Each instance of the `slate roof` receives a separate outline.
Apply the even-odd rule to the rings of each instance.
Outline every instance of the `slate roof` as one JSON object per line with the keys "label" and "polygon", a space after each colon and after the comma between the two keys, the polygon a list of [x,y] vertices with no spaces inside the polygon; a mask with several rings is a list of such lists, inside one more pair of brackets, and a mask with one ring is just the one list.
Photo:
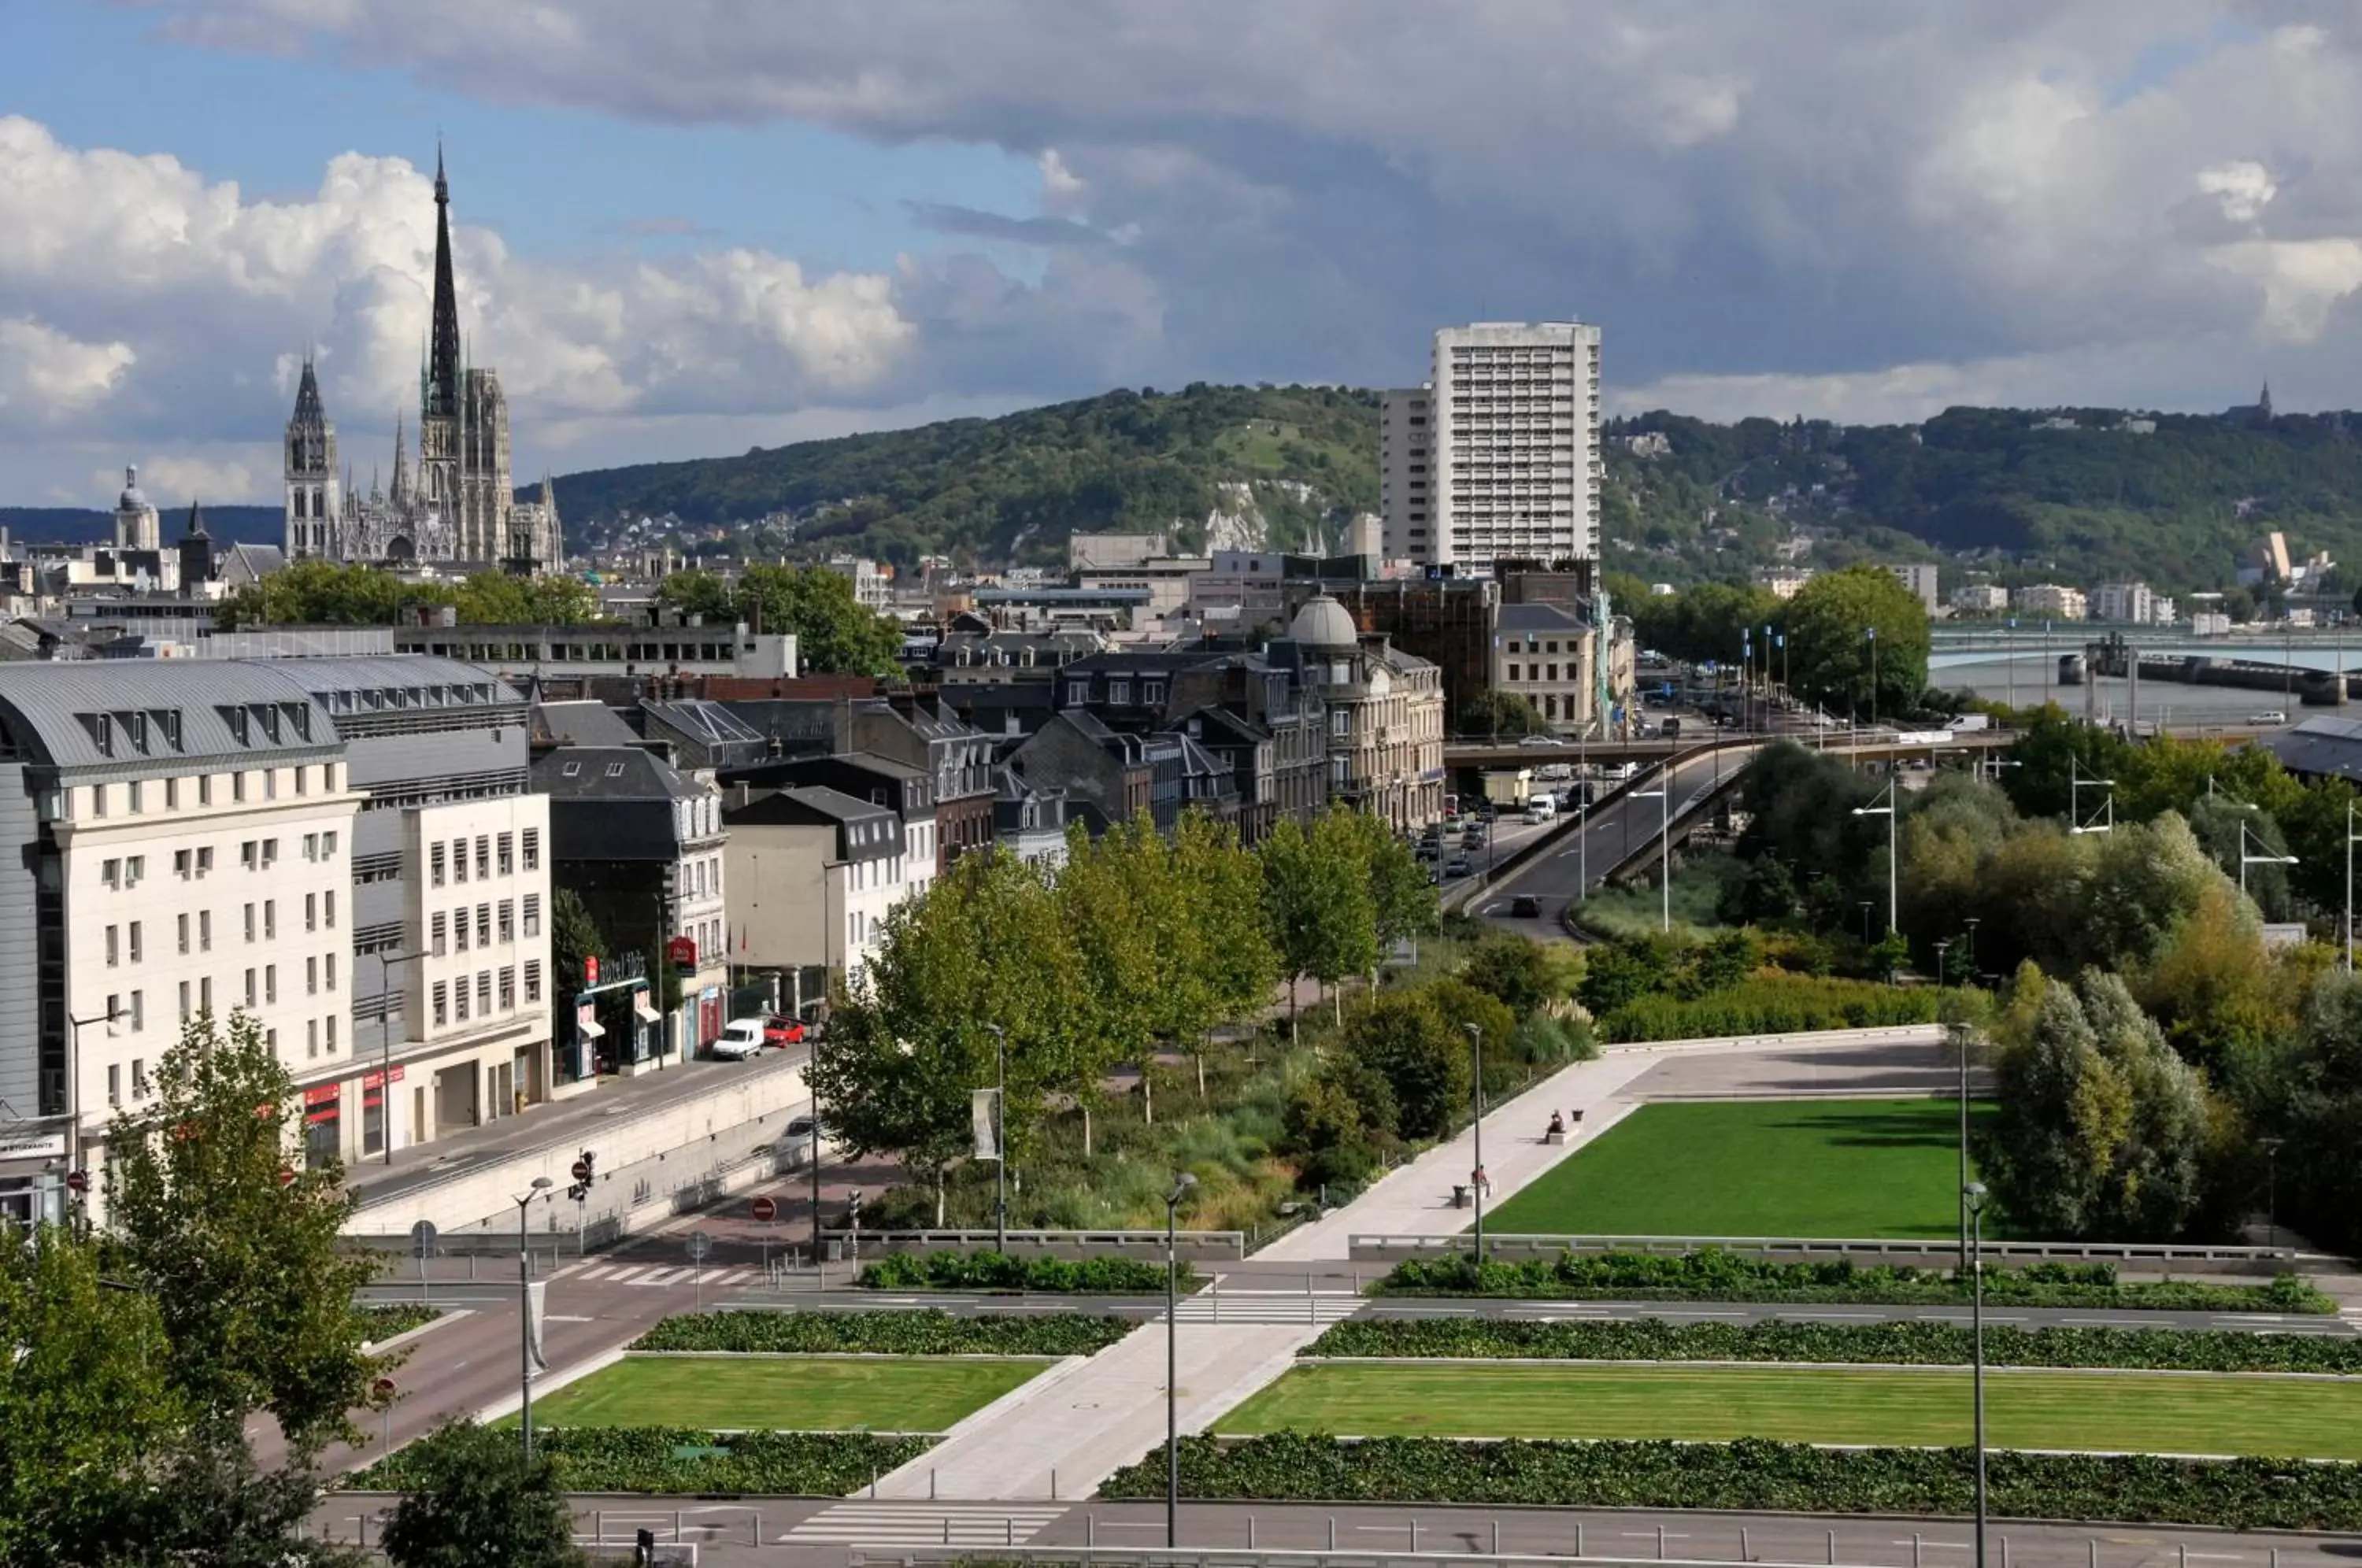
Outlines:
{"label": "slate roof", "polygon": [[571,745],[554,748],[535,760],[531,769],[534,790],[558,800],[598,800],[629,801],[692,799],[705,791],[658,757],[638,746]]}

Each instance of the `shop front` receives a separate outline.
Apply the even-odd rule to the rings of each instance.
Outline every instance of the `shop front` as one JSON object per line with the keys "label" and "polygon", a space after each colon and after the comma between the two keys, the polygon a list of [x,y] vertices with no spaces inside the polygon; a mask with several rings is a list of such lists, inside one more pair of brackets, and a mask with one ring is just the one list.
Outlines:
{"label": "shop front", "polygon": [[304,1090],[303,1098],[305,1130],[305,1164],[308,1169],[321,1169],[337,1163],[342,1159],[341,1084],[316,1085]]}

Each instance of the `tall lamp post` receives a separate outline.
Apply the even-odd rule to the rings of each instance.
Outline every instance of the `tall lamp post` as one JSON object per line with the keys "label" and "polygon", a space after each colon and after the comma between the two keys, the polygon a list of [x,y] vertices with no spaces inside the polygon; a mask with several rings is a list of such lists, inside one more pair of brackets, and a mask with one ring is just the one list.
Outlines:
{"label": "tall lamp post", "polygon": [[1966,1024],[1955,1023],[1949,1031],[1955,1048],[1958,1068],[1959,1165],[1960,1198],[1959,1214],[1959,1267],[1965,1273],[1969,1264],[1969,1235],[1970,1224],[1967,1196],[1970,1184],[1969,1178],[1969,1052],[1971,1033]]}
{"label": "tall lamp post", "polygon": [[1484,1257],[1484,1222],[1485,1169],[1482,1150],[1481,1121],[1484,1110],[1484,1093],[1482,1080],[1482,1030],[1480,1025],[1471,1021],[1463,1025],[1472,1040],[1472,1127],[1473,1147],[1472,1196],[1474,1208],[1474,1255],[1480,1265]]}
{"label": "tall lamp post", "polygon": [[2354,847],[2357,835],[2356,832],[2356,803],[2349,801],[2345,831],[2345,878],[2344,930],[2345,968],[2349,977],[2355,973],[2354,947],[2355,944]]}
{"label": "tall lamp post", "polygon": [[1887,817],[1889,832],[1888,921],[1886,930],[1891,933],[1899,930],[1897,880],[1898,865],[1896,779],[1891,777],[1883,795],[1887,803],[1852,809],[1851,814],[1856,817],[1882,815]]}
{"label": "tall lamp post", "polygon": [[2276,1209],[2276,1155],[2284,1140],[2277,1135],[2259,1139],[2258,1143],[2266,1154],[2268,1163],[2268,1246],[2274,1250],[2278,1248]]}
{"label": "tall lamp post", "polygon": [[519,1210],[520,1273],[521,1394],[521,1429],[524,1456],[530,1462],[533,1451],[532,1399],[531,1389],[534,1344],[530,1294],[531,1264],[527,1230],[528,1209],[535,1198],[553,1186],[550,1177],[535,1176],[527,1192],[514,1198]]}
{"label": "tall lamp post", "polygon": [[1963,1189],[1971,1222],[1973,1448],[1974,1452],[1974,1568],[1984,1568],[1987,1513],[1987,1495],[1985,1458],[1981,1296],[1981,1217],[1988,1193],[1982,1183],[1970,1182]]}
{"label": "tall lamp post", "polygon": [[1198,1184],[1193,1174],[1181,1173],[1165,1198],[1168,1211],[1166,1256],[1168,1276],[1167,1459],[1166,1518],[1167,1550],[1177,1549],[1177,1509],[1179,1491],[1177,1404],[1177,1207]]}
{"label": "tall lamp post", "polygon": [[[2113,789],[2114,781],[2111,778],[2085,778],[2081,776],[2079,763],[2070,758],[2070,834],[2106,833],[2113,828]],[[2087,787],[2103,789],[2107,791],[2103,796],[2102,808],[2087,822],[2080,812],[2080,790]]]}
{"label": "tall lamp post", "polygon": [[1630,799],[1655,797],[1661,800],[1661,929],[1670,933],[1670,794],[1672,781],[1672,765],[1669,761],[1663,784],[1657,790],[1631,791]]}
{"label": "tall lamp post", "polygon": [[[383,1165],[392,1165],[394,1142],[392,1131],[393,1098],[392,1072],[392,1057],[388,1001],[391,996],[390,973],[394,966],[426,956],[427,953],[422,951],[380,955],[381,976],[379,1016],[381,1044],[380,1130]],[[406,1033],[406,1003],[403,1010]]]}
{"label": "tall lamp post", "polygon": [[2243,898],[2248,896],[2246,867],[2251,864],[2264,864],[2291,866],[2299,863],[2298,857],[2290,855],[2269,854],[2249,854],[2248,849],[2249,839],[2254,836],[2244,819],[2240,822],[2240,889]]}
{"label": "tall lamp post", "polygon": [[997,1076],[994,1106],[994,1135],[996,1176],[996,1250],[1005,1256],[1007,1246],[1007,1207],[1006,1186],[1007,1153],[1005,1136],[1006,1039],[1004,1028],[995,1024],[986,1024],[986,1028],[996,1039]]}
{"label": "tall lamp post", "polygon": [[111,999],[106,1012],[87,1018],[68,1016],[72,1037],[72,1058],[67,1075],[68,1093],[68,1118],[66,1160],[69,1176],[82,1172],[82,1158],[80,1074],[81,1065],[80,1041],[82,1030],[88,1025],[100,1022],[112,1023],[125,1016],[124,1010]]}

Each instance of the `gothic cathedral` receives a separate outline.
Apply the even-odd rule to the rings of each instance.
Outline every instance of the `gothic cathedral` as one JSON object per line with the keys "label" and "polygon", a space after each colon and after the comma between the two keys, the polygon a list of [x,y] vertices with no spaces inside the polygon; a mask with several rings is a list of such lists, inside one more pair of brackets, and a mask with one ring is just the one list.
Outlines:
{"label": "gothic cathedral", "polygon": [[339,470],[334,424],[326,416],[311,359],[307,354],[285,440],[285,552],[288,559],[318,558],[401,566],[427,561],[463,570],[493,569],[533,576],[562,569],[562,538],[556,504],[546,477],[537,502],[514,501],[507,409],[494,370],[463,366],[449,234],[447,185],[439,151],[436,182],[436,231],[432,321],[427,361],[422,369],[415,468],[398,416],[391,491],[381,489],[374,475],[366,496]]}

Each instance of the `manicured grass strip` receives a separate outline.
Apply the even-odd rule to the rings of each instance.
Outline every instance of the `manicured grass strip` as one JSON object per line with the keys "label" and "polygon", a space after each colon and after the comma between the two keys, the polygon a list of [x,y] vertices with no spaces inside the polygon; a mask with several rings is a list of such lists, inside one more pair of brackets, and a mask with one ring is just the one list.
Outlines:
{"label": "manicured grass strip", "polygon": [[822,1353],[842,1353],[907,1355],[997,1354],[1012,1355],[1089,1355],[1131,1333],[1138,1325],[1122,1318],[1064,1313],[963,1318],[934,1309],[854,1311],[733,1311],[679,1315],[665,1319],[632,1344],[631,1349],[647,1351]]}
{"label": "manicured grass strip", "polygon": [[800,1357],[737,1359],[716,1357],[633,1357],[583,1378],[535,1403],[536,1427],[625,1427],[678,1426],[722,1430],[940,1431],[1044,1370],[1039,1361]]}
{"label": "manicured grass strip", "polygon": [[[1848,1259],[1782,1264],[1708,1248],[1677,1255],[1570,1253],[1509,1262],[1489,1259],[1480,1267],[1467,1252],[1402,1262],[1375,1288],[1382,1294],[1573,1299],[1694,1300],[1966,1306],[1970,1298],[1967,1281],[1945,1270],[1857,1265]],[[2334,1312],[2337,1303],[2297,1275],[2283,1275],[2262,1286],[2177,1281],[2120,1283],[2112,1265],[2050,1263],[2011,1268],[1987,1265],[1983,1290],[1988,1306],[2094,1308],[2165,1311]]]}
{"label": "manicured grass strip", "polygon": [[[934,1440],[922,1437],[883,1437],[856,1432],[716,1432],[687,1428],[564,1428],[536,1429],[535,1450],[552,1460],[561,1485],[569,1491],[723,1495],[741,1494],[844,1496],[926,1452]],[[340,1484],[350,1489],[406,1490],[414,1477],[413,1463],[434,1440],[430,1437],[346,1478]]]}
{"label": "manicured grass strip", "polygon": [[[1100,1257],[1074,1260],[1053,1257],[1016,1257],[987,1249],[965,1253],[947,1250],[923,1254],[896,1253],[863,1266],[855,1283],[866,1288],[1130,1295],[1162,1294],[1168,1286],[1164,1262],[1121,1257]],[[1179,1284],[1186,1288],[1197,1284],[1194,1267],[1185,1261],[1177,1266]]]}
{"label": "manicured grass strip", "polygon": [[[1964,1324],[1914,1321],[1849,1324],[1792,1321],[1678,1323],[1657,1320],[1543,1322],[1472,1318],[1354,1319],[1334,1324],[1301,1353],[1308,1357],[1513,1358],[1615,1361],[1792,1362],[1964,1365],[1971,1359],[1972,1331]],[[1988,1366],[2086,1367],[2362,1375],[2362,1336],[2067,1327],[2032,1329],[1988,1323],[1983,1335]]]}
{"label": "manicured grass strip", "polygon": [[[1349,1441],[1320,1435],[1286,1433],[1232,1442],[1199,1436],[1181,1440],[1181,1491],[1190,1498],[1413,1502],[1961,1516],[1971,1508],[1973,1461],[1967,1449],[1830,1449],[1750,1440],[1730,1443],[1454,1441],[1416,1437]],[[2274,1460],[2185,1461],[2138,1455],[2043,1454],[2001,1452],[1988,1455],[1991,1504],[1994,1517],[2142,1523],[2199,1523],[2237,1529],[2308,1529],[2350,1532],[2362,1527],[2362,1466]],[[1102,1483],[1102,1498],[1161,1497],[1166,1482],[1162,1448]]]}
{"label": "manicured grass strip", "polygon": [[1958,1235],[1958,1107],[1956,1101],[1913,1099],[1646,1104],[1487,1215],[1487,1225],[1504,1234],[1937,1239]]}
{"label": "manicured grass strip", "polygon": [[[1952,1445],[1970,1441],[1970,1379],[1966,1368],[1920,1371],[1691,1367],[1501,1366],[1460,1364],[1330,1364],[1296,1368],[1221,1419],[1222,1432],[1249,1434],[1290,1430],[1363,1436],[1664,1439],[1714,1442],[1749,1437],[1833,1445]],[[2362,1383],[2280,1377],[2010,1371],[1986,1378],[1988,1442],[1992,1447],[2362,1459]]]}

